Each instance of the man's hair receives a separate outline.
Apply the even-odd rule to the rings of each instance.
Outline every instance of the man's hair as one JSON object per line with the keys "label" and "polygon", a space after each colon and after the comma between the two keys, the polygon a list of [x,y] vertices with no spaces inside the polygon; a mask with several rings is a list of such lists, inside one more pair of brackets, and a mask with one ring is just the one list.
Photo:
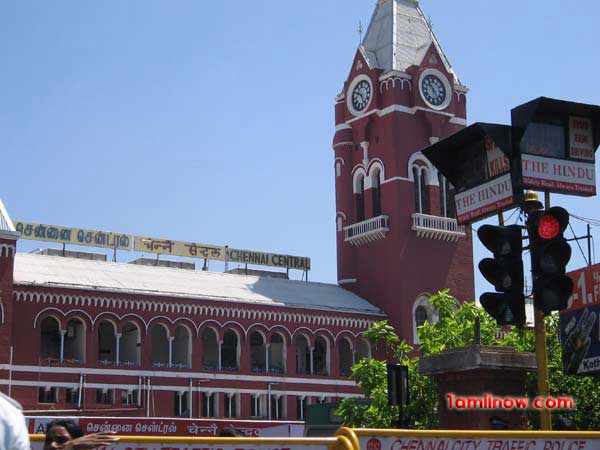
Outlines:
{"label": "man's hair", "polygon": [[84,434],[82,429],[75,421],[68,419],[58,419],[50,422],[46,429],[46,438],[50,437],[49,436],[49,432],[53,426],[60,426],[64,427],[71,436],[72,440],[83,436]]}

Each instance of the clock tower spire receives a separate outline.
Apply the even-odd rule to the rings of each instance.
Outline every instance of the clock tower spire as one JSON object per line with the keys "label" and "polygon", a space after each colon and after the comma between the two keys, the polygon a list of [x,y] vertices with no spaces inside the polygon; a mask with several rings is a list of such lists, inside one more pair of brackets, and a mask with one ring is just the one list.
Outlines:
{"label": "clock tower spire", "polygon": [[416,327],[426,320],[436,320],[436,313],[427,300],[428,296],[448,287],[459,300],[472,300],[474,295],[471,232],[456,223],[452,186],[436,170],[420,151],[428,145],[457,131],[466,125],[466,97],[468,90],[460,81],[416,0],[378,0],[369,26],[354,59],[349,75],[335,101],[336,130],[333,145],[335,160],[338,283],[383,309],[401,336],[416,343]]}

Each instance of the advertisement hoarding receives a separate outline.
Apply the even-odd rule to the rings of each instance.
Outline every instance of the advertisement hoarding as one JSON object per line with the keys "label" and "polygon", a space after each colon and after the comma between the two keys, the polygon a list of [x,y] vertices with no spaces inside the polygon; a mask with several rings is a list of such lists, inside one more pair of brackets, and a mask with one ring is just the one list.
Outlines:
{"label": "advertisement hoarding", "polygon": [[588,375],[600,373],[600,263],[568,273],[574,282],[573,292],[566,310],[560,311],[560,335],[562,347],[563,367],[565,374],[573,374]]}

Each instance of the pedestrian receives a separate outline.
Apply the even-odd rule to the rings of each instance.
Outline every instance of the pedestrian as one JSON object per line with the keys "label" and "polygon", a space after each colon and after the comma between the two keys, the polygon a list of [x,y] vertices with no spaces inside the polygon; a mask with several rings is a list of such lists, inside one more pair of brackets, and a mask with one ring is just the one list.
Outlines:
{"label": "pedestrian", "polygon": [[0,450],[30,450],[30,443],[28,431],[26,425],[25,419],[22,413],[20,404],[4,394],[0,393]]}
{"label": "pedestrian", "polygon": [[62,420],[58,419],[49,423],[46,429],[46,434],[44,446],[44,450],[53,450],[57,449],[66,450],[84,450],[93,449],[98,447],[110,445],[118,441],[113,432],[102,432],[86,435],[85,436],[80,426],[72,420]]}

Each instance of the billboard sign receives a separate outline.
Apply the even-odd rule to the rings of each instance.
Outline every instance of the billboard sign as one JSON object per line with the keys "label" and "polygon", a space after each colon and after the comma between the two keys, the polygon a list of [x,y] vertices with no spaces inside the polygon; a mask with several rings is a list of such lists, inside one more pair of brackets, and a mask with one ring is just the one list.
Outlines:
{"label": "billboard sign", "polygon": [[67,227],[18,221],[14,223],[16,231],[20,232],[23,239],[52,242],[62,244],[96,247],[123,250],[131,250],[132,236],[127,234]]}
{"label": "billboard sign", "polygon": [[269,253],[231,248],[224,246],[217,246],[191,242],[174,241],[165,239],[135,236],[134,251],[177,256],[197,258],[222,261],[226,261],[235,263],[259,265],[291,269],[304,270],[310,270],[310,258],[289,255]]}
{"label": "billboard sign", "polygon": [[592,196],[596,194],[595,166],[595,151],[600,141],[600,107],[595,106],[541,97],[512,110],[513,141],[521,156],[520,161],[522,174],[521,187],[572,195],[585,196]]}
{"label": "billboard sign", "polygon": [[505,125],[476,123],[427,148],[423,152],[436,168],[448,179],[455,189],[455,203],[458,224],[464,224],[484,218],[511,207],[518,202],[513,188],[512,167],[511,159],[512,153],[510,127]]}
{"label": "billboard sign", "polygon": [[562,346],[563,369],[565,374],[591,375],[600,372],[600,263],[568,273],[574,284],[573,293],[569,301],[567,309],[560,311],[560,335]]}

